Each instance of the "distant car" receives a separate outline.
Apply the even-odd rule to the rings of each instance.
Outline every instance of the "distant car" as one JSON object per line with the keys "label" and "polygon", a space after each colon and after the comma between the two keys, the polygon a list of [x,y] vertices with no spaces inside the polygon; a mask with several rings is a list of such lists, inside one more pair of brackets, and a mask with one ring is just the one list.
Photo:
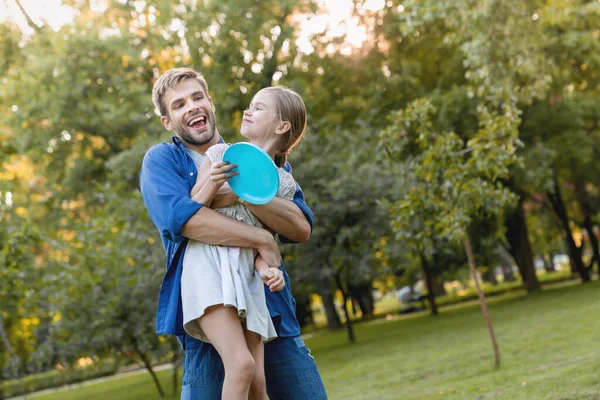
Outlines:
{"label": "distant car", "polygon": [[[406,307],[400,310],[400,314],[405,314],[413,312],[420,311],[426,309],[424,301],[425,297],[420,292],[417,287],[413,287],[405,286],[398,290],[396,293],[398,300],[406,306]],[[420,303],[421,307],[416,306],[417,303]]]}

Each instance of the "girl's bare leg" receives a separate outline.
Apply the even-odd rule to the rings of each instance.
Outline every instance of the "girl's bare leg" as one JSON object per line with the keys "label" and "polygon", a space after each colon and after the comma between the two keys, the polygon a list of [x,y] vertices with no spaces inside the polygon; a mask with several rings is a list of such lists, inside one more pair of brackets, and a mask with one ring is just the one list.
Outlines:
{"label": "girl's bare leg", "polygon": [[224,365],[225,377],[223,385],[222,398],[229,400],[246,400],[255,374],[256,364],[247,344],[243,327],[234,308],[217,305],[209,308],[203,317],[197,320],[200,326],[221,357]]}
{"label": "girl's bare leg", "polygon": [[261,336],[254,332],[245,329],[244,331],[248,348],[254,359],[255,363],[255,367],[254,378],[251,384],[248,399],[251,400],[265,400],[267,395],[266,390],[266,384],[264,366],[264,345]]}

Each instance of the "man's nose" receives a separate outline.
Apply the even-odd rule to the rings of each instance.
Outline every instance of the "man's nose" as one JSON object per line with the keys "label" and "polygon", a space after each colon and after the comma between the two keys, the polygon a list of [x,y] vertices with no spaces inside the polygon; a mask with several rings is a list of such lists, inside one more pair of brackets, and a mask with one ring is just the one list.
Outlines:
{"label": "man's nose", "polygon": [[200,109],[199,108],[198,104],[192,101],[190,101],[186,103],[186,112],[195,112]]}

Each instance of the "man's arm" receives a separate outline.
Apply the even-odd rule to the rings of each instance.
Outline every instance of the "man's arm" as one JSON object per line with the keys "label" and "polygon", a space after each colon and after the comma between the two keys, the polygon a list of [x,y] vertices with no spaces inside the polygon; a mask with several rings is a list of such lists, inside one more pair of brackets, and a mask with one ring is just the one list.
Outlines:
{"label": "man's arm", "polygon": [[[261,205],[246,204],[250,211],[268,227],[279,235],[281,241],[285,243],[306,242],[310,237],[314,223],[314,216],[311,210],[306,203],[301,188],[296,183],[296,189],[293,200],[291,201],[276,197],[269,203]],[[214,199],[212,204],[214,208],[224,207],[233,203],[239,198],[233,193],[228,185],[224,185]],[[291,165],[287,162],[283,169],[291,173]]]}
{"label": "man's arm", "polygon": [[[267,204],[261,205],[245,204],[252,213],[267,226],[272,230],[279,234],[283,242],[306,242],[310,237],[312,230],[312,213],[304,201],[303,197],[291,201],[276,197],[272,201]],[[220,190],[213,200],[210,207],[215,208],[225,207],[236,202],[239,198],[229,188]],[[304,211],[296,202],[303,203],[307,211]],[[303,193],[299,190],[300,195]]]}
{"label": "man's arm", "polygon": [[204,243],[215,245],[238,247],[247,247],[258,248],[268,245],[272,236],[268,231],[231,218],[217,212],[207,207],[202,207],[197,213],[190,217],[183,227],[182,232],[185,237]]}
{"label": "man's arm", "polygon": [[[265,205],[249,205],[249,209],[267,226],[279,234],[280,240],[285,243],[304,242],[308,241],[310,237],[314,223],[314,216],[311,210],[305,202],[304,195],[299,185],[296,182],[296,189],[292,201],[276,198]],[[293,169],[287,161],[284,166],[284,170],[291,174]]]}
{"label": "man's arm", "polygon": [[185,237],[209,244],[256,248],[270,266],[278,267],[281,261],[281,257],[275,241],[271,234],[267,231],[229,218],[194,201],[190,197],[189,190],[190,185],[188,179],[189,171],[183,171],[172,151],[165,145],[152,148],[145,156],[140,175],[140,185],[143,198],[151,218],[163,236],[168,240],[178,243],[182,241]]}
{"label": "man's arm", "polygon": [[182,229],[185,222],[203,206],[190,198],[188,176],[192,171],[184,171],[184,167],[179,164],[176,154],[166,143],[152,147],[145,155],[140,173],[140,187],[144,203],[153,222],[163,237],[167,240],[177,243],[183,241]]}
{"label": "man's arm", "polygon": [[312,228],[307,218],[300,208],[292,201],[276,197],[272,201],[263,205],[257,205],[245,203],[249,210],[261,221],[272,230],[294,242],[306,242],[310,237]]}

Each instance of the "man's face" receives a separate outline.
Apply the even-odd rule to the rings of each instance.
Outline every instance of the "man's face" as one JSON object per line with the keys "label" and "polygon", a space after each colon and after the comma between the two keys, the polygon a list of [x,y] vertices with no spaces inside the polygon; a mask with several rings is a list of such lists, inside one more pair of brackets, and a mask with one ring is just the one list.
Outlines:
{"label": "man's face", "polygon": [[201,84],[196,79],[187,79],[180,82],[175,86],[166,92],[164,100],[168,112],[168,116],[162,116],[161,121],[167,130],[173,130],[176,134],[183,142],[193,146],[201,146],[209,143],[215,138],[216,128],[216,119],[212,100],[204,90]]}

